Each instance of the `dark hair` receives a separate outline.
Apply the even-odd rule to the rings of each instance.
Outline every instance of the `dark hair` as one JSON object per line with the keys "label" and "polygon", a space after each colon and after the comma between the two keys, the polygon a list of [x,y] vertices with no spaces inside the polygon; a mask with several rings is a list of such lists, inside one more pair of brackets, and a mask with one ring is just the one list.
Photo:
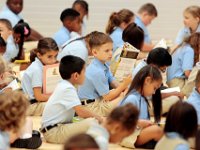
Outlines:
{"label": "dark hair", "polygon": [[80,16],[80,13],[75,10],[71,8],[66,8],[68,9],[63,10],[60,16],[60,20],[63,22],[65,19],[68,19],[72,21],[76,19],[76,18]]}
{"label": "dark hair", "polygon": [[[155,81],[162,80],[162,77],[160,72],[157,67],[155,67],[151,65],[146,65],[148,66],[143,67],[135,76],[127,93],[127,95],[134,89],[141,92],[139,93],[143,96],[149,106],[149,103],[147,99],[143,94],[143,90],[144,84],[146,77],[151,77],[152,81]],[[162,103],[160,91],[160,88],[156,90],[155,94],[152,95],[152,101],[154,114],[155,122],[159,122],[161,117],[162,107]]]}
{"label": "dark hair", "polygon": [[127,42],[136,48],[140,50],[142,48],[144,41],[144,31],[138,26],[134,23],[132,23],[128,25],[124,30],[122,36],[123,41],[126,42]]}
{"label": "dark hair", "polygon": [[197,123],[197,114],[195,108],[190,104],[186,102],[180,101],[179,101],[172,105],[167,115],[166,122],[164,130],[164,132],[176,132],[182,135],[183,137],[183,138],[187,139],[190,137],[194,136],[196,132],[198,124]]}
{"label": "dark hair", "polygon": [[149,15],[157,17],[158,15],[156,7],[151,3],[147,3],[143,5],[142,5],[138,12],[140,14],[144,12],[147,12]]}
{"label": "dark hair", "polygon": [[198,70],[195,81],[195,85],[197,89],[198,88],[200,87],[200,70]]}
{"label": "dark hair", "polygon": [[150,52],[147,58],[147,64],[153,64],[159,67],[168,66],[170,66],[172,63],[172,58],[167,49],[166,49],[159,47],[157,48],[156,48],[151,51]]}
{"label": "dark hair", "polygon": [[66,55],[68,56],[65,56],[61,59],[59,67],[59,71],[62,78],[66,80],[71,78],[71,75],[76,72],[80,74],[83,68],[84,68],[85,62],[84,60],[79,57],[70,55]]}
{"label": "dark hair", "polygon": [[64,149],[62,150],[67,150],[82,149],[88,148],[95,149],[99,149],[99,147],[95,140],[90,135],[83,133],[82,134],[78,134],[74,136],[72,136],[69,140],[65,142],[64,147]]}
{"label": "dark hair", "polygon": [[0,47],[6,47],[6,43],[2,37],[1,38],[1,33],[0,36]]}
{"label": "dark hair", "polygon": [[109,123],[114,121],[115,122],[120,122],[125,129],[130,131],[131,130],[135,129],[135,127],[136,127],[139,115],[139,109],[138,111],[137,107],[130,103],[126,104],[127,105],[117,107],[113,110],[112,111],[109,115],[107,119]]}
{"label": "dark hair", "polygon": [[199,128],[196,134],[196,142],[195,140],[196,145],[196,147],[195,145],[196,150],[200,150],[200,130]]}
{"label": "dark hair", "polygon": [[3,19],[0,19],[0,23],[6,24],[5,25],[9,30],[13,30],[12,26],[9,20],[5,19],[1,18]]}
{"label": "dark hair", "polygon": [[74,6],[78,4],[82,6],[81,7],[86,11],[87,15],[89,11],[88,3],[86,1],[82,0],[75,0],[72,6],[72,8],[76,7]]}

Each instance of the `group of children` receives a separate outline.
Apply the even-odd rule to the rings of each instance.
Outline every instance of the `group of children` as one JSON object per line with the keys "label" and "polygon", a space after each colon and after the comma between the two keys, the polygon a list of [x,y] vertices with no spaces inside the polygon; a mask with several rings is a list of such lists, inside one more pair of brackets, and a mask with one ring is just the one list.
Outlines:
{"label": "group of children", "polygon": [[[31,64],[25,71],[21,81],[21,85],[23,93],[13,91],[6,87],[5,78],[7,72],[11,73],[6,68],[3,58],[0,57],[0,84],[1,86],[0,103],[1,120],[5,120],[0,122],[0,149],[8,149],[10,133],[10,142],[14,147],[35,148],[41,146],[41,140],[39,132],[33,131],[28,116],[42,116],[40,132],[44,135],[46,142],[53,143],[65,143],[64,150],[73,149],[80,144],[83,148],[88,146],[87,143],[91,144],[88,148],[98,148],[103,150],[108,149],[109,142],[114,143],[120,143],[120,145],[131,148],[154,148],[157,150],[169,149],[178,150],[189,149],[188,138],[195,136],[200,120],[199,103],[200,95],[200,70],[196,76],[195,87],[186,87],[193,90],[186,102],[182,99],[189,93],[180,92],[162,93],[161,90],[165,88],[162,75],[167,69],[167,85],[170,87],[179,86],[181,90],[188,85],[184,82],[189,78],[192,69],[199,60],[200,35],[199,31],[200,21],[200,6],[190,6],[184,12],[185,22],[185,28],[181,30],[177,38],[179,42],[175,46],[171,54],[169,50],[161,47],[155,48],[151,43],[149,34],[146,28],[157,15],[157,11],[154,5],[150,3],[145,4],[140,8],[136,17],[132,11],[125,9],[119,11],[111,14],[108,25],[106,29],[106,33],[95,31],[83,36],[84,32],[84,17],[88,15],[88,3],[82,0],[76,0],[71,8],[64,9],[59,17],[63,25],[53,38],[40,38],[37,45],[37,48],[31,51]],[[0,46],[2,55],[6,61],[11,61],[24,58],[23,43],[30,36],[32,32],[31,28],[24,22],[18,22],[13,29],[8,17],[7,19],[0,19]],[[119,84],[115,79],[111,70],[112,64],[111,60],[114,53],[122,50],[124,42],[127,42],[136,48],[142,51],[150,51],[148,57],[141,60],[133,70],[132,74],[128,75]],[[62,79],[51,94],[43,94],[43,66],[59,63],[59,72]],[[6,9],[10,9],[11,13],[17,17],[22,8],[16,12],[12,7],[13,0],[7,0]],[[160,126],[162,113],[167,113],[166,122],[164,129]],[[95,58],[87,65],[89,55],[91,55]],[[79,122],[73,122],[75,116],[79,116]],[[72,31],[76,32],[74,36],[70,38]],[[84,143],[80,141],[80,137],[87,141]],[[21,4],[17,4],[22,7],[23,1],[19,0]],[[150,120],[152,115],[155,121]],[[28,100],[24,95],[28,96]]]}

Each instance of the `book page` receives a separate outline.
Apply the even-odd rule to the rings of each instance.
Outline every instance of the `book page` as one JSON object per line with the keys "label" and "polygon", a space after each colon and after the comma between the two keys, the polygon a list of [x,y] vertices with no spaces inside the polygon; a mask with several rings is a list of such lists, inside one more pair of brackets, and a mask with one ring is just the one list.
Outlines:
{"label": "book page", "polygon": [[167,44],[165,39],[161,39],[154,47],[153,49],[160,47],[167,49]]}
{"label": "book page", "polygon": [[62,79],[59,73],[59,64],[53,64],[55,65],[50,65],[44,66],[43,71],[43,93],[46,94],[51,94],[54,90],[58,82]]}
{"label": "book page", "polygon": [[2,91],[6,89],[7,88],[11,88],[13,91],[16,90],[20,89],[20,87],[16,79],[13,80],[13,81],[9,83],[6,87],[2,89]]}
{"label": "book page", "polygon": [[169,88],[162,90],[161,89],[161,93],[165,93],[176,92],[180,92],[180,88],[178,87],[172,87],[174,88]]}

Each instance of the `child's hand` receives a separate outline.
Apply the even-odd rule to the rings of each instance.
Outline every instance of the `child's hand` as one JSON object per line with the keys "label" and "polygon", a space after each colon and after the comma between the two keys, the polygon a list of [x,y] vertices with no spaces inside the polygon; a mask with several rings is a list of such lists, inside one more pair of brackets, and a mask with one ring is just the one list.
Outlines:
{"label": "child's hand", "polygon": [[145,128],[150,126],[153,125],[153,124],[154,123],[149,120],[140,119],[138,122],[138,126],[142,128]]}
{"label": "child's hand", "polygon": [[132,79],[132,75],[128,75],[125,79],[124,77],[122,84],[124,84],[126,87],[131,83]]}

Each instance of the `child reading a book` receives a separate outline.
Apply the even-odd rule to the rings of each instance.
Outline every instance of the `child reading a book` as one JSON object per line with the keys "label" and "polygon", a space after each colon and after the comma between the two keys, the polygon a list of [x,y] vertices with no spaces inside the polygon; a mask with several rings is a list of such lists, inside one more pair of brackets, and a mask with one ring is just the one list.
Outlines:
{"label": "child reading a book", "polygon": [[[119,100],[122,98],[118,98],[123,91],[127,88],[131,81],[131,77],[129,76],[124,79],[122,83],[118,84],[116,80],[114,78],[111,72],[109,67],[106,63],[106,62],[111,60],[112,54],[112,50],[113,46],[112,39],[107,35],[103,33],[102,33],[98,36],[100,37],[94,37],[90,39],[93,40],[93,45],[90,47],[94,57],[96,57],[94,59],[89,65],[86,69],[86,79],[83,85],[81,85],[78,89],[78,95],[82,102],[85,107],[93,112],[102,116],[104,116],[108,115],[113,107],[117,105]],[[114,89],[110,90],[110,87]]]}
{"label": "child reading a book", "polygon": [[141,127],[141,130],[137,131],[120,143],[124,146],[133,148],[135,145],[135,147],[148,148],[154,148],[155,145],[157,141],[161,138],[163,133],[161,128],[157,125],[152,125],[154,124],[150,121],[149,106],[150,108],[148,97],[152,96],[152,102],[155,121],[155,123],[159,123],[161,116],[162,108],[162,104],[160,92],[160,88],[162,81],[162,77],[160,71],[155,67],[150,65],[146,65],[148,66],[143,67],[136,75],[132,82],[127,94],[126,94],[124,99],[120,102],[120,106],[128,103],[132,103],[134,105],[138,108],[140,112],[139,115],[139,119],[138,126]]}
{"label": "child reading a book", "polygon": [[41,115],[43,111],[45,103],[48,99],[50,95],[43,94],[42,90],[43,76],[43,66],[46,65],[51,65],[56,63],[57,62],[56,58],[59,50],[57,45],[55,41],[51,38],[44,38],[40,40],[39,41],[37,47],[34,52],[35,54],[35,59],[29,67],[25,70],[22,80],[22,88],[25,94],[26,94],[29,96],[30,102],[31,103],[29,111],[29,115]]}
{"label": "child reading a book", "polygon": [[[95,118],[100,121],[103,119],[95,113],[88,110],[81,105],[81,101],[78,97],[75,85],[83,84],[85,77],[85,63],[80,57],[69,55],[62,58],[60,62],[59,71],[61,76],[63,80],[58,83],[54,91],[48,101],[45,107],[44,111],[42,115],[42,124],[41,131],[44,135],[45,141],[52,143],[63,143],[72,136],[76,134],[82,133],[86,132],[93,122],[95,122]],[[75,112],[79,117],[84,118],[88,118],[79,122],[73,123],[72,122]],[[94,118],[89,118],[93,116]]]}
{"label": "child reading a book", "polygon": [[195,136],[195,134],[197,130],[197,115],[195,110],[193,106],[192,105],[182,101],[179,101],[173,105],[170,109],[167,115],[166,122],[164,129],[165,134],[157,144],[155,148],[155,150],[190,150],[190,148],[187,139],[190,137]]}

